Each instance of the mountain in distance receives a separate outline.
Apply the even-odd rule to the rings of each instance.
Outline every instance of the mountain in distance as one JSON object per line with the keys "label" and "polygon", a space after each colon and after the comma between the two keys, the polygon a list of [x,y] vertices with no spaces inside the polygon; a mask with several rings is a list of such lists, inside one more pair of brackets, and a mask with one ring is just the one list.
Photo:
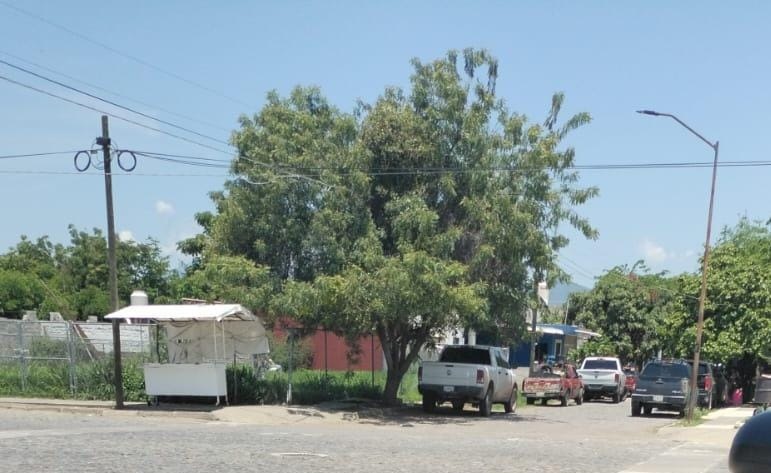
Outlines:
{"label": "mountain in distance", "polygon": [[564,305],[567,301],[570,294],[578,292],[586,292],[590,290],[589,288],[573,283],[557,283],[554,287],[550,289],[549,296],[549,307],[558,307]]}

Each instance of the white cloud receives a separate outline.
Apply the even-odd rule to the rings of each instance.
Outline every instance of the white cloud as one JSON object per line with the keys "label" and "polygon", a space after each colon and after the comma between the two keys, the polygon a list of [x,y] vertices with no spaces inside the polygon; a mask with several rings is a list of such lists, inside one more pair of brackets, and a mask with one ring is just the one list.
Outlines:
{"label": "white cloud", "polygon": [[646,238],[642,243],[641,248],[642,251],[646,260],[656,263],[660,263],[672,257],[672,254],[668,253],[663,247],[657,244],[651,240]]}
{"label": "white cloud", "polygon": [[156,212],[160,215],[170,215],[174,213],[174,207],[169,203],[161,200],[157,200],[155,204],[155,208]]}
{"label": "white cloud", "polygon": [[118,233],[118,237],[120,241],[126,242],[131,241],[135,241],[133,234],[130,230],[123,230]]}

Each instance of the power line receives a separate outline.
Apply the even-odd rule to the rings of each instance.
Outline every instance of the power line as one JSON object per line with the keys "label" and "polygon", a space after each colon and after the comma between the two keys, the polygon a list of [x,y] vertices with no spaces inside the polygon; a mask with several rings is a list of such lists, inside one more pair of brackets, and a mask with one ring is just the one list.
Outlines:
{"label": "power line", "polygon": [[0,159],[10,159],[32,157],[52,156],[57,155],[64,155],[68,154],[71,155],[78,152],[78,150],[73,150],[69,151],[44,152],[38,153],[19,154],[5,155],[0,155]]}
{"label": "power line", "polygon": [[144,124],[140,122],[117,115],[71,99],[66,98],[33,86],[14,80],[0,74],[0,79],[28,89],[72,104],[94,111],[131,124],[175,138],[199,146],[228,155],[233,153],[220,149],[167,131]]}
{"label": "power line", "polygon": [[149,107],[171,115],[215,129],[229,133],[233,130],[229,129],[210,122],[186,115],[178,113],[168,109],[161,107],[156,104],[152,104],[126,96],[122,94],[62,72],[40,64],[25,59],[19,56],[0,49],[0,53],[29,65],[46,71],[98,90],[143,106]]}
{"label": "power line", "polygon": [[157,122],[218,143],[230,146],[228,142],[196,131],[153,116],[129,107],[117,103],[82,90],[64,83],[27,69],[4,60],[0,59],[0,63],[25,73],[75,92],[89,97],[102,102],[141,116]]}
{"label": "power line", "polygon": [[126,53],[71,29],[11,4],[5,1],[0,0],[0,4],[8,8],[73,35],[85,41],[98,46],[106,50],[131,60],[146,67],[178,80],[195,87],[244,106],[251,108],[252,105],[233,97],[229,96],[211,88],[160,67],[133,55]]}
{"label": "power line", "polygon": [[[81,176],[104,177],[103,173],[99,172],[58,171],[24,170],[0,170],[0,174],[13,175],[66,175]],[[114,177],[131,176],[156,177],[220,177],[225,178],[233,176],[226,174],[204,174],[200,173],[196,174],[182,173],[151,173],[133,172],[131,173],[117,173],[113,174]]]}
{"label": "power line", "polygon": [[585,268],[574,261],[559,253],[558,258],[562,260],[562,264],[566,266],[571,266],[568,268],[577,273],[592,280],[596,277],[591,274],[591,270]]}
{"label": "power line", "polygon": [[218,159],[194,156],[165,153],[153,152],[149,151],[133,150],[129,150],[139,155],[150,157],[158,156],[163,157],[184,159],[188,160],[208,162],[226,163],[230,164],[231,160]]}

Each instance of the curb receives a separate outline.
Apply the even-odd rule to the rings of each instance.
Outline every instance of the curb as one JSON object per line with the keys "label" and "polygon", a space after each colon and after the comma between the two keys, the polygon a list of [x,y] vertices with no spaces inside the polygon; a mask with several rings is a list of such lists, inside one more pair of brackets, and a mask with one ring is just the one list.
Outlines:
{"label": "curb", "polygon": [[64,413],[73,414],[86,414],[98,416],[134,417],[163,417],[184,418],[207,421],[218,421],[216,415],[206,412],[180,411],[156,411],[129,409],[119,409],[99,407],[47,404],[41,403],[32,403],[0,402],[0,408],[5,409],[14,409],[28,411],[34,411]]}

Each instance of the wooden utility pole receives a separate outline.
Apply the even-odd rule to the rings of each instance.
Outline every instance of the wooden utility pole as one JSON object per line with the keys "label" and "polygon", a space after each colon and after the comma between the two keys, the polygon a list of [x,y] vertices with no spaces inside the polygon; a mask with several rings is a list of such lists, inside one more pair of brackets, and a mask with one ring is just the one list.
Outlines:
{"label": "wooden utility pole", "polygon": [[[97,144],[102,146],[104,166],[105,186],[108,230],[108,256],[109,276],[110,308],[113,313],[118,310],[117,273],[116,248],[116,237],[114,223],[114,218],[111,175],[111,160],[110,151],[111,141],[109,137],[108,116],[104,115],[101,118],[102,136],[97,138]],[[122,382],[122,365],[119,320],[112,320],[112,327],[113,340],[114,372],[115,404],[116,409],[124,408],[124,396]]]}

